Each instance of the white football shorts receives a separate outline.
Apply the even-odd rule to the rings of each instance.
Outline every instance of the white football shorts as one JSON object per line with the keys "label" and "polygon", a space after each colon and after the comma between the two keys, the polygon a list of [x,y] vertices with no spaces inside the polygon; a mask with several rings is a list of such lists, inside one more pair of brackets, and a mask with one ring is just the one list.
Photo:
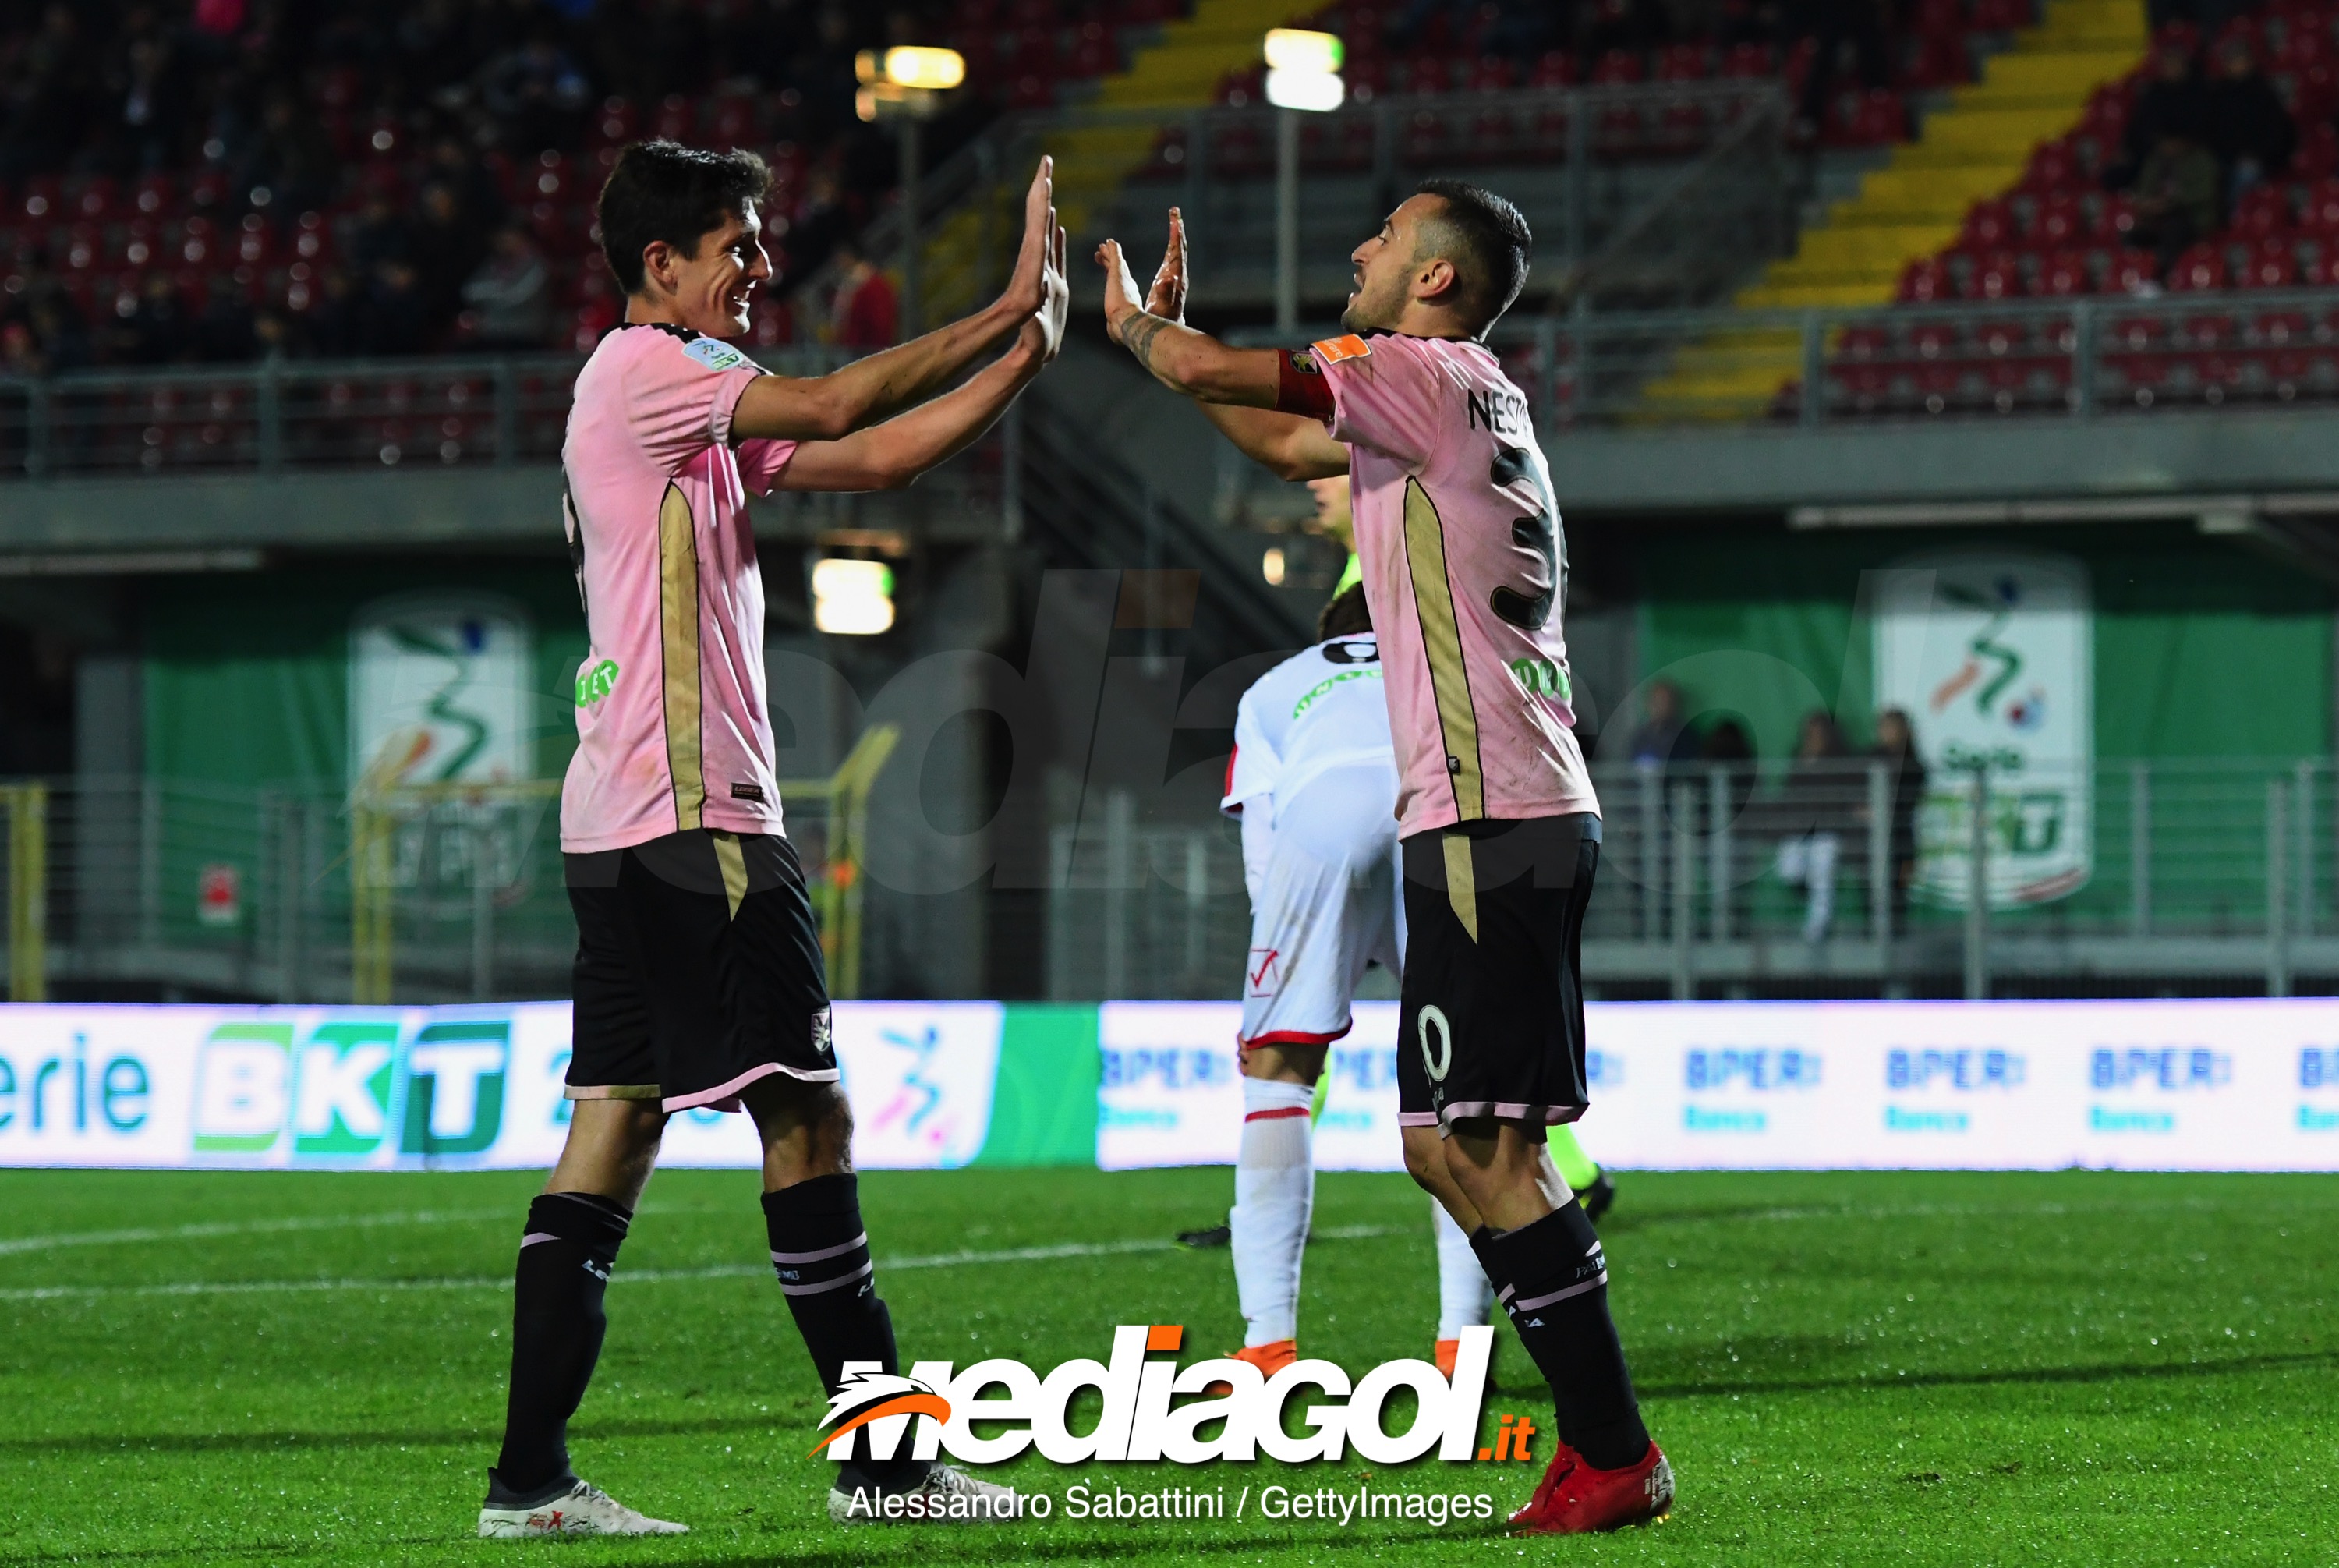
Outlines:
{"label": "white football shorts", "polygon": [[1400,976],[1405,936],[1394,804],[1396,780],[1391,768],[1342,767],[1307,781],[1291,799],[1273,801],[1273,824],[1250,819],[1271,803],[1261,799],[1246,807],[1245,848],[1253,869],[1251,939],[1244,978],[1243,1044],[1327,1044],[1348,1032],[1350,1002],[1369,962],[1377,961]]}

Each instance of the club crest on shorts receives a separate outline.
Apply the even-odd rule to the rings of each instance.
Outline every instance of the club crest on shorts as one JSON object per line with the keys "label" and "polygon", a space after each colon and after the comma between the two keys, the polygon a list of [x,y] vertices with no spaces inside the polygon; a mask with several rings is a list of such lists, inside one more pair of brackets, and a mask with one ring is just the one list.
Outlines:
{"label": "club crest on shorts", "polygon": [[824,1009],[812,1018],[811,1042],[815,1052],[824,1058],[833,1055],[833,1014],[831,1010]]}
{"label": "club crest on shorts", "polygon": [[1282,982],[1281,950],[1270,947],[1252,947],[1249,951],[1247,967],[1247,997],[1268,998],[1279,994]]}

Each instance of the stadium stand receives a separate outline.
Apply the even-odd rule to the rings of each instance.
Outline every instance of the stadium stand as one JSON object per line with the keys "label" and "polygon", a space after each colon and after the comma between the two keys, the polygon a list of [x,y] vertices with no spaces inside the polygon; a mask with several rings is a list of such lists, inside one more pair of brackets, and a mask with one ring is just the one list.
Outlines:
{"label": "stadium stand", "polygon": [[[2141,51],[2145,28],[2139,0],[2048,0],[2039,25],[2021,30],[2004,52],[1989,59],[1979,80],[1952,90],[1946,104],[1925,118],[1920,135],[1864,177],[1859,191],[1803,231],[1795,254],[1773,266],[1735,302],[1748,311],[1880,305],[1889,301],[1905,266],[1949,244],[1969,203],[1999,192],[2018,179],[2034,145],[2069,126],[2101,84],[2117,80],[2132,68]],[[1801,370],[1797,333],[1776,328],[1735,332],[1687,349],[1647,388],[1645,404],[1650,417],[1745,417],[1768,408]]]}
{"label": "stadium stand", "polygon": [[[1896,290],[1900,302],[2104,300],[2117,310],[2105,324],[2094,395],[2111,406],[2290,399],[2339,391],[2339,356],[2327,301],[2304,293],[2339,279],[2339,127],[2333,124],[2339,9],[2310,0],[2282,0],[2259,15],[2235,16],[2207,41],[2185,21],[2164,25],[2147,61],[2092,93],[2079,116],[2035,145],[2016,180],[1972,202],[1951,242],[1904,267]],[[2079,393],[2066,359],[2076,334],[2072,312],[2039,310],[2009,321],[1953,322],[1919,314],[1845,332],[1831,355],[1831,399],[1860,412],[2062,409]]]}
{"label": "stadium stand", "polygon": [[[1158,111],[1256,99],[1258,29],[1308,18],[1347,37],[1356,98],[1588,84],[1781,78],[1802,107],[1804,141],[1840,149],[1901,141],[1916,99],[1967,79],[2018,21],[2019,0],[1926,0],[1892,35],[1774,6],[1732,4],[1694,31],[1652,0],[1614,0],[1570,11],[1513,0],[1322,7],[1258,0],[975,0],[879,11],[720,0],[607,0],[602,4],[360,4],[321,8],[212,0],[209,4],[19,6],[0,26],[0,368],[15,373],[289,355],[330,357],[587,344],[615,317],[616,302],[587,245],[598,173],[623,141],[649,133],[764,149],[780,181],[772,227],[785,277],[804,278],[883,208],[893,179],[891,142],[854,119],[851,59],[857,49],[913,39],[947,41],[968,57],[971,88],[943,136],[960,140],[993,114],[1076,105]],[[1174,172],[1179,131],[1156,127],[1081,130],[1062,150],[1059,184],[1071,217],[1144,171]],[[1425,114],[1408,151],[1495,162],[1549,159],[1556,126],[1494,108],[1475,116]],[[1704,108],[1654,101],[1601,128],[1604,151],[1662,150]],[[814,335],[775,288],[755,334],[763,345]]]}
{"label": "stadium stand", "polygon": [[[969,55],[972,82],[960,122],[976,124],[998,109],[1046,107],[1120,65],[1128,44],[1175,13],[1170,0],[1120,0],[1073,13],[1050,0],[888,10],[674,0],[610,0],[599,5],[230,4],[18,6],[0,30],[0,283],[7,296],[0,368],[24,375],[89,365],[237,360],[275,351],[326,357],[589,342],[615,316],[616,303],[586,244],[598,177],[618,144],[645,134],[764,150],[779,178],[772,230],[785,268],[804,271],[868,218],[892,183],[892,143],[854,119],[853,55],[860,48],[945,34]],[[767,344],[788,335],[776,297],[756,335]]]}

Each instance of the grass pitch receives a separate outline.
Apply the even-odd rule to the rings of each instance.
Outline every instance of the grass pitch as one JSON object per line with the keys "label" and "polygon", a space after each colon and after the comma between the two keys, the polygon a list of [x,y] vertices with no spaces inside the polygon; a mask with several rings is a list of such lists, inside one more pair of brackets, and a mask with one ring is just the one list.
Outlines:
{"label": "grass pitch", "polygon": [[[508,1333],[508,1271],[532,1176],[0,1173],[0,1562],[192,1563],[920,1563],[1498,1562],[2097,1563],[2333,1563],[2339,1553],[2339,1178],[1831,1174],[1630,1176],[1605,1227],[1618,1315],[1651,1425],[1675,1463],[1681,1499],[1668,1524],[1600,1540],[1507,1542],[1483,1527],[1212,1522],[833,1529],[820,1507],[828,1466],[804,1457],[822,1401],[767,1267],[752,1175],[675,1171],[655,1179],[612,1287],[609,1344],[572,1436],[580,1473],[642,1509],[693,1525],[678,1541],[520,1544],[469,1540],[500,1421]],[[1101,1357],[1114,1322],[1184,1322],[1189,1353],[1239,1343],[1228,1254],[1172,1249],[1170,1234],[1223,1210],[1232,1183],[1223,1169],[1119,1175],[972,1171],[865,1176],[862,1192],[905,1357]],[[1303,1344],[1353,1368],[1428,1351],[1436,1304],[1426,1205],[1401,1177],[1325,1176],[1308,1267]],[[1055,1468],[1028,1455],[1006,1474],[1061,1498],[1071,1484],[1352,1484],[1366,1465]],[[1426,1463],[1374,1478],[1387,1487],[1493,1492],[1503,1509],[1524,1498],[1536,1466]],[[1524,1354],[1502,1329],[1495,1414],[1549,1411]],[[1088,1256],[940,1264],[939,1254],[1094,1246]]]}

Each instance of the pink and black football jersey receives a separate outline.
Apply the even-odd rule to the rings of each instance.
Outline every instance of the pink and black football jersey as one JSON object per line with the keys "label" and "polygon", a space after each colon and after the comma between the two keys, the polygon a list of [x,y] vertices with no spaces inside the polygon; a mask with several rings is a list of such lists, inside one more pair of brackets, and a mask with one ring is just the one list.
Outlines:
{"label": "pink and black football jersey", "polygon": [[735,348],[679,328],[632,324],[607,333],[578,376],[564,447],[566,527],[586,611],[589,646],[575,679],[579,744],[563,784],[562,849],[585,853],[623,848],[687,829],[776,834],[783,829],[765,685],[763,590],[746,508],[747,492],[768,493],[796,449],[788,441],[732,441],[731,418],[746,386],[764,372]]}
{"label": "pink and black football jersey", "polygon": [[1350,449],[1355,540],[1379,647],[1402,784],[1398,810],[1404,835],[1481,819],[1522,819],[1599,811],[1583,754],[1573,732],[1572,685],[1562,625],[1566,565],[1560,518],[1524,396],[1505,376],[1495,355],[1479,342],[1377,335],[1328,340],[1311,350],[1335,400],[1329,433]]}

